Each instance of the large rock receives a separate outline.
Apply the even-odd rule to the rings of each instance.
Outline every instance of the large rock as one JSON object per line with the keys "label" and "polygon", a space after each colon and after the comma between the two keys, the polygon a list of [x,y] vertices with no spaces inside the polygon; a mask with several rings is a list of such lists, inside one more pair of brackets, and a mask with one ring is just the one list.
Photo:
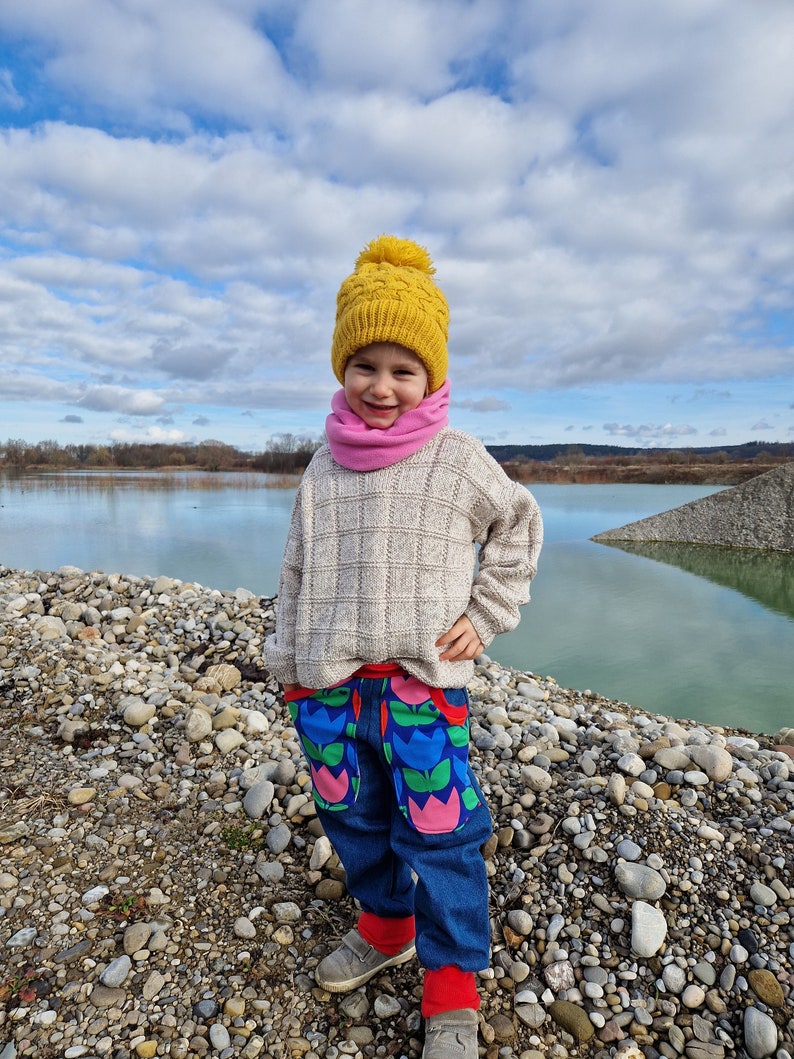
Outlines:
{"label": "large rock", "polygon": [[778,1042],[778,1034],[776,1024],[770,1016],[755,1007],[750,1007],[745,1010],[743,1022],[745,1048],[752,1059],[764,1059],[775,1052]]}
{"label": "large rock", "polygon": [[669,511],[598,534],[591,539],[605,543],[624,541],[685,543],[794,552],[794,461],[735,486],[710,495]]}
{"label": "large rock", "polygon": [[657,908],[643,901],[636,900],[632,906],[631,949],[637,955],[646,959],[657,954],[665,942],[667,934],[667,924],[664,914]]}

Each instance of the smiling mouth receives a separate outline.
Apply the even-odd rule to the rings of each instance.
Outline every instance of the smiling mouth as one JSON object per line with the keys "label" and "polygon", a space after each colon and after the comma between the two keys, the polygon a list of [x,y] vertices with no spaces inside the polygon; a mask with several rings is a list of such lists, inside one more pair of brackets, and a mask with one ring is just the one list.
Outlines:
{"label": "smiling mouth", "polygon": [[365,405],[369,411],[378,414],[386,414],[391,412],[395,410],[395,406],[379,406],[365,403]]}

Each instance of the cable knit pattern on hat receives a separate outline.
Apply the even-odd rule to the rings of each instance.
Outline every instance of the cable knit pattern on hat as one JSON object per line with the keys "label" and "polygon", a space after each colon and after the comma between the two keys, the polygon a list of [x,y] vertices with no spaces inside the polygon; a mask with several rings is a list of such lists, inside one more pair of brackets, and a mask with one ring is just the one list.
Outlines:
{"label": "cable knit pattern on hat", "polygon": [[449,321],[449,310],[445,296],[432,278],[435,270],[427,250],[412,241],[383,234],[370,243],[358,257],[353,274],[344,280],[338,292],[336,322],[332,343],[331,362],[336,377],[343,385],[346,362],[353,353],[374,342],[393,342],[414,352],[424,364],[428,374],[428,390],[430,394],[441,387],[446,377],[448,365],[447,345]]}
{"label": "cable knit pattern on hat", "polygon": [[[279,681],[320,689],[345,680],[363,664],[393,661],[430,686],[449,688],[464,686],[473,674],[473,662],[440,662],[436,641],[465,612],[485,646],[499,633],[516,627],[520,606],[529,600],[529,582],[534,575],[542,540],[542,522],[536,501],[527,489],[510,479],[477,439],[450,427],[446,427],[406,459],[381,469],[357,472],[338,465],[325,445],[315,454],[299,486],[283,560],[279,590],[277,631],[265,643],[265,663]],[[475,578],[475,541],[481,545]]]}

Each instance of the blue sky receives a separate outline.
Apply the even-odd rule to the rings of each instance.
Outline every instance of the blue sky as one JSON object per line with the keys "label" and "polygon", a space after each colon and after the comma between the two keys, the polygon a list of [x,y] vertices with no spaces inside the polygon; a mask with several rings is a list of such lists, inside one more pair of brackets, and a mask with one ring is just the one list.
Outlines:
{"label": "blue sky", "polygon": [[328,363],[336,294],[362,245],[383,231],[408,236],[428,247],[451,308],[452,422],[489,442],[596,443],[674,447],[794,440],[794,8],[788,0],[661,0],[651,5],[628,0],[113,0],[29,0],[0,6],[0,440],[87,442],[218,439],[257,452],[280,432],[319,437],[335,382]]}

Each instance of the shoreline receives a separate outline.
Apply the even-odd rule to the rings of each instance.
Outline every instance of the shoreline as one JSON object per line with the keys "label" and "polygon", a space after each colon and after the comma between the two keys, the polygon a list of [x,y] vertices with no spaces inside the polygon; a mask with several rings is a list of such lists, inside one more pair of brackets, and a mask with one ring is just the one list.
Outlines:
{"label": "shoreline", "polygon": [[[659,459],[658,450],[649,450],[646,456],[632,459],[588,457],[566,461],[564,457],[552,459],[498,459],[505,472],[514,480],[530,487],[534,484],[671,485],[671,484],[722,487],[733,487],[791,463],[791,457],[780,457],[767,461],[737,460],[720,463],[684,460],[673,463]],[[97,464],[71,466],[60,464],[33,463],[22,466],[0,466],[0,473],[15,477],[40,474],[91,475],[135,474],[176,475],[205,475],[210,478],[225,474],[235,474],[299,480],[306,465],[266,469],[254,466],[249,462],[232,462],[215,467],[194,463],[133,464],[129,465]],[[490,450],[501,446],[485,446]]]}
{"label": "shoreline", "polygon": [[[421,1055],[420,972],[415,963],[391,970],[354,993],[332,998],[315,987],[311,970],[356,918],[339,863],[317,825],[306,768],[277,685],[261,667],[261,643],[273,620],[274,600],[175,581],[80,571],[28,572],[0,568],[0,948],[0,1057],[199,1057]],[[556,1059],[585,1054],[723,1059],[735,1053],[791,1059],[794,1046],[794,749],[768,736],[663,717],[481,659],[472,682],[472,761],[494,817],[494,837],[486,853],[492,893],[493,957],[478,979],[482,998],[480,1044],[488,1056],[538,1059],[554,1045]]]}

